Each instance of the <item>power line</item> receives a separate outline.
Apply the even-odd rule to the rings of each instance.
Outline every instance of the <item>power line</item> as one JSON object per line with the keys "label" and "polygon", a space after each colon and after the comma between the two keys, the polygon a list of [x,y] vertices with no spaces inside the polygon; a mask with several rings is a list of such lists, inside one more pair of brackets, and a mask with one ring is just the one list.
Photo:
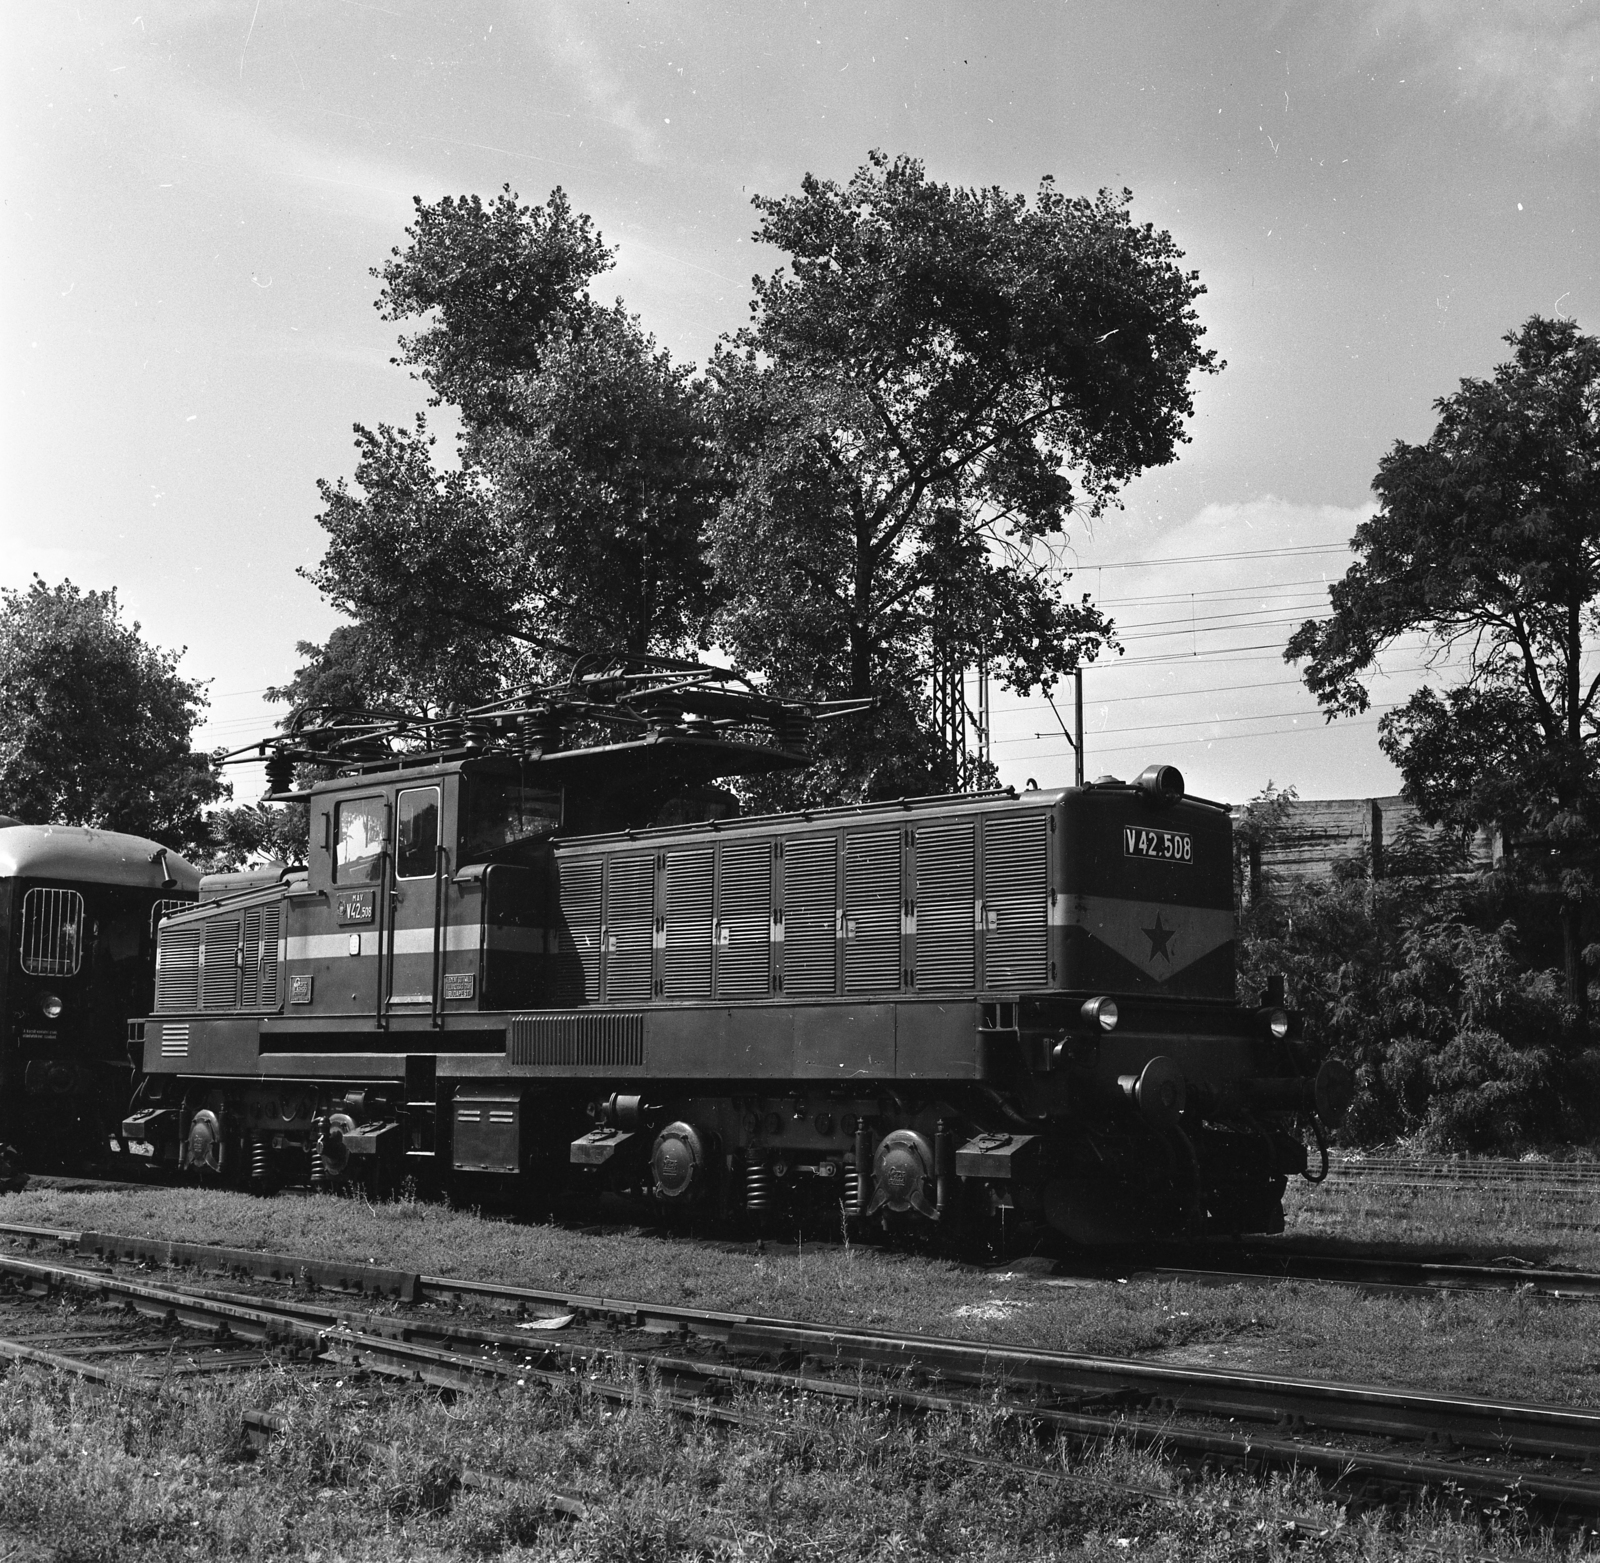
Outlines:
{"label": "power line", "polygon": [[[1132,732],[1163,731],[1179,728],[1221,725],[1227,723],[1252,722],[1314,716],[1321,716],[1320,712],[1285,711],[1270,713],[1252,713],[1229,717],[1219,717],[1106,728],[1098,731],[1106,735]],[[1036,734],[1031,738],[1016,738],[995,740],[995,745],[1036,742],[1056,736],[1052,734]],[[1368,707],[1370,712],[1379,713],[1392,709],[1402,703],[1394,701]],[[1098,736],[1091,730],[1086,730],[1084,735],[1086,750],[1092,737]]]}
{"label": "power line", "polygon": [[1321,545],[1297,545],[1292,547],[1221,552],[1139,560],[1128,560],[1097,563],[1080,563],[1074,566],[1075,571],[1139,568],[1152,568],[1176,564],[1218,562],[1237,559],[1271,557],[1300,557],[1318,554],[1351,552],[1348,544],[1325,544]]}

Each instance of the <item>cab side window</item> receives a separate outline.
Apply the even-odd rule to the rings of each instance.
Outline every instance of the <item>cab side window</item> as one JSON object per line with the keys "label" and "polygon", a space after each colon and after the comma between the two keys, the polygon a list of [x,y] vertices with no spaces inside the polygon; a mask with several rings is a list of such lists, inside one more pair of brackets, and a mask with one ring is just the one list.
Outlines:
{"label": "cab side window", "polygon": [[403,879],[434,877],[436,870],[437,848],[439,837],[440,791],[436,786],[403,790],[398,797],[396,825],[396,855],[397,877]]}
{"label": "cab side window", "polygon": [[341,801],[336,807],[334,831],[335,881],[343,883],[360,883],[377,880],[385,833],[385,810],[383,797]]}

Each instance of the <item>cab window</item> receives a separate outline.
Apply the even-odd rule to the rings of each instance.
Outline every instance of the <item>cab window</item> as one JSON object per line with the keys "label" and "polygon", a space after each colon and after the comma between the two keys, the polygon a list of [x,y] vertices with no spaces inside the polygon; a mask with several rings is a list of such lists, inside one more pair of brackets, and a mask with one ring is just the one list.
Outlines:
{"label": "cab window", "polygon": [[385,811],[383,797],[341,801],[335,809],[335,881],[357,883],[375,880],[378,876],[385,831]]}
{"label": "cab window", "polygon": [[396,853],[397,877],[403,879],[430,877],[435,876],[439,830],[440,790],[436,786],[403,790],[398,796],[396,823]]}
{"label": "cab window", "polygon": [[463,799],[460,860],[463,865],[511,855],[517,845],[547,838],[560,828],[562,816],[562,795],[556,790],[530,788],[517,781],[478,776],[467,778]]}

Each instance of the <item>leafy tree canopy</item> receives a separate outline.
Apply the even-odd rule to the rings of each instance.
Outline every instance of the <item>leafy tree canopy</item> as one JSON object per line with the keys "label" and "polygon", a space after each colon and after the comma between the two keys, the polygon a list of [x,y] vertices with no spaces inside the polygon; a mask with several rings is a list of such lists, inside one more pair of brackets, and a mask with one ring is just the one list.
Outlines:
{"label": "leafy tree canopy", "polygon": [[293,689],[335,681],[368,706],[437,711],[477,702],[536,675],[546,653],[620,646],[635,652],[677,652],[702,638],[710,600],[700,535],[721,490],[702,385],[658,347],[623,306],[600,307],[584,290],[611,258],[587,217],[573,214],[560,189],[541,207],[524,207],[508,189],[486,208],[475,196],[418,205],[409,240],[380,271],[379,310],[391,321],[423,316],[424,328],[401,339],[401,357],[461,419],[457,461],[440,462],[424,418],[413,429],[357,427],[356,482],[320,483],[329,548],[309,579],[354,622],[342,645],[314,648]]}
{"label": "leafy tree canopy", "polygon": [[1305,683],[1331,716],[1367,709],[1366,679],[1398,636],[1420,631],[1435,648],[1462,652],[1460,677],[1443,691],[1427,686],[1380,721],[1380,744],[1405,777],[1406,790],[1429,820],[1492,824],[1553,850],[1568,908],[1568,993],[1580,1007],[1586,993],[1579,938],[1582,903],[1593,893],[1590,861],[1600,819],[1600,747],[1595,720],[1600,670],[1593,653],[1600,609],[1600,340],[1580,334],[1575,322],[1533,317],[1506,338],[1514,353],[1488,380],[1464,379],[1458,391],[1437,401],[1438,427],[1422,446],[1397,442],[1382,460],[1373,484],[1381,509],[1352,539],[1358,560],[1331,590],[1331,616],[1303,624],[1287,645],[1286,659],[1305,662]]}
{"label": "leafy tree canopy", "polygon": [[160,650],[143,641],[138,623],[124,623],[115,591],[82,591],[68,580],[52,588],[36,575],[27,590],[0,590],[0,810],[34,823],[59,822],[142,834],[183,852],[207,853],[211,837],[202,810],[227,794],[212,757],[191,750],[192,733],[208,703],[203,683],[184,679],[177,671],[182,652]]}
{"label": "leafy tree canopy", "polygon": [[752,325],[722,345],[710,371],[718,387],[720,430],[736,484],[713,529],[710,549],[722,598],[717,637],[779,688],[879,696],[903,715],[887,717],[844,790],[880,794],[906,787],[906,723],[927,733],[924,687],[938,656],[994,666],[1013,689],[1045,686],[1105,645],[1112,627],[1086,600],[1067,596],[1058,553],[1073,514],[1098,515],[1132,475],[1173,458],[1191,407],[1189,377],[1218,369],[1193,307],[1202,289],[1168,235],[1130,221],[1127,196],[1067,199],[1046,179],[1033,202],[997,189],[967,190],[929,181],[919,161],[875,153],[845,186],[807,176],[798,196],[757,199],[758,239],[788,253],[788,267],[755,282]]}
{"label": "leafy tree canopy", "polygon": [[375,306],[386,321],[424,320],[421,330],[400,339],[399,364],[410,368],[431,387],[436,401],[459,406],[469,432],[517,419],[512,403],[518,377],[540,368],[548,341],[563,330],[579,330],[595,308],[587,292],[589,283],[612,265],[612,255],[586,215],[574,213],[559,186],[542,207],[523,206],[507,185],[486,208],[478,196],[446,197],[429,206],[414,197],[415,220],[406,231],[410,243],[372,273],[383,284]]}

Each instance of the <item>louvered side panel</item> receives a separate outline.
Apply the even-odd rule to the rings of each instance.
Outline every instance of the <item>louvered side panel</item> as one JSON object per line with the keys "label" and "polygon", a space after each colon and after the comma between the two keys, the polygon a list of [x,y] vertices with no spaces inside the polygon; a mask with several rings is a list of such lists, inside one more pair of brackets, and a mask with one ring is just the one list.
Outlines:
{"label": "louvered side panel", "polygon": [[239,946],[241,926],[239,918],[214,918],[205,924],[201,961],[201,1006],[205,1011],[237,1008],[239,992]]}
{"label": "louvered side panel", "polygon": [[663,972],[663,996],[670,998],[703,998],[712,995],[712,930],[715,886],[713,851],[709,847],[671,851],[666,854],[665,881],[665,942]]}
{"label": "louvered side panel", "polygon": [[608,865],[606,889],[605,992],[607,1003],[642,1003],[650,998],[653,985],[652,967],[655,878],[655,854],[613,858]]}
{"label": "louvered side panel", "polygon": [[598,1003],[600,995],[603,860],[599,858],[578,858],[559,863],[559,902],[561,925],[557,932],[557,967],[554,977],[555,1001],[565,1003]]}
{"label": "louvered side panel", "polygon": [[158,1013],[190,1012],[199,1008],[201,926],[193,925],[179,929],[163,930],[159,941],[157,957],[155,1008]]}
{"label": "louvered side panel", "polygon": [[976,979],[976,948],[974,908],[976,896],[976,823],[969,820],[921,828],[916,835],[915,906],[916,910],[915,983],[919,990],[974,987]]}
{"label": "louvered side panel", "polygon": [[854,993],[900,989],[902,909],[901,862],[901,831],[896,829],[850,833],[845,840],[844,907],[845,992]]}
{"label": "louvered side panel", "polygon": [[719,998],[762,997],[770,992],[772,888],[772,847],[768,841],[722,843],[720,853],[717,921],[716,988]]}
{"label": "louvered side panel", "polygon": [[240,967],[240,986],[239,1003],[242,1008],[256,1008],[258,1001],[262,908],[249,908],[243,915],[243,946]]}
{"label": "louvered side panel", "polygon": [[838,922],[837,905],[838,837],[787,839],[783,856],[783,990],[791,996],[833,995],[837,987]]}
{"label": "louvered side panel", "polygon": [[1048,846],[1047,817],[1042,811],[985,818],[983,849],[984,973],[987,988],[1043,987],[1046,983],[1048,952]]}
{"label": "louvered side panel", "polygon": [[279,964],[282,908],[276,904],[262,909],[259,952],[257,959],[258,983],[258,1006],[263,1009],[275,1009],[280,1005]]}

